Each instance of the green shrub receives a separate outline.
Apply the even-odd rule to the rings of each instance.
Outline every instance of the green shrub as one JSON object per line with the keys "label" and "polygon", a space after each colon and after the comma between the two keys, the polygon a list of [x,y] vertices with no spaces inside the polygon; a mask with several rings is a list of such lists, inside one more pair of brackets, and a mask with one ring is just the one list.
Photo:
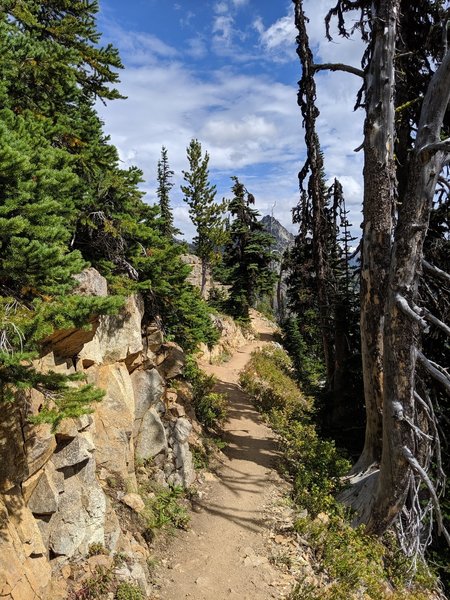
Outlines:
{"label": "green shrub", "polygon": [[192,399],[193,405],[198,421],[208,429],[213,429],[221,425],[226,419],[228,414],[226,396],[216,392],[211,392],[216,382],[216,378],[205,373],[198,367],[194,357],[187,357],[184,372],[184,376],[192,384]]}
{"label": "green shrub", "polygon": [[266,349],[253,353],[252,358],[240,376],[240,384],[254,399],[258,408],[264,412],[269,412],[273,409],[307,411],[311,405],[310,401],[305,397],[292,377],[292,364],[287,354],[282,349]]}
{"label": "green shrub", "polygon": [[144,595],[140,588],[134,585],[127,582],[123,582],[118,585],[115,596],[115,600],[144,600]]}
{"label": "green shrub", "polygon": [[186,529],[190,519],[187,509],[181,502],[185,497],[185,493],[184,489],[178,486],[167,488],[161,488],[156,492],[154,496],[148,497],[145,503],[145,508],[142,514],[146,521],[146,527],[150,530],[165,528],[173,528]]}
{"label": "green shrub", "polygon": [[[308,543],[314,554],[315,560],[313,565],[316,573],[325,575],[323,580],[329,583],[323,586],[313,586],[301,581],[290,596],[290,600],[348,600],[362,598],[369,600],[425,600],[430,597],[429,590],[433,589],[435,581],[431,576],[424,577],[423,573],[412,582],[406,577],[407,573],[411,574],[411,560],[406,558],[392,540],[387,544],[378,538],[366,534],[364,527],[352,528],[349,523],[337,516],[329,518],[318,518],[313,521],[307,518],[297,521],[295,526],[304,541]],[[422,572],[424,568],[420,567],[418,572]]]}
{"label": "green shrub", "polygon": [[226,420],[228,412],[227,405],[227,401],[225,395],[219,393],[211,392],[200,397],[197,402],[194,403],[195,412],[198,419],[203,425],[209,429],[212,429],[221,424]]}
{"label": "green shrub", "polygon": [[240,381],[243,388],[255,398],[256,405],[268,416],[271,425],[280,437],[280,444],[283,449],[282,463],[285,471],[292,479],[294,500],[299,507],[306,508],[313,517],[322,511],[333,510],[340,511],[333,498],[341,486],[341,478],[350,468],[349,462],[340,456],[333,442],[319,437],[314,426],[310,421],[312,406],[311,399],[304,396],[293,378],[292,364],[284,349],[270,348],[254,353],[251,360],[241,374]]}
{"label": "green shrub", "polygon": [[88,556],[100,555],[109,553],[102,543],[97,542],[89,545],[88,552]]}

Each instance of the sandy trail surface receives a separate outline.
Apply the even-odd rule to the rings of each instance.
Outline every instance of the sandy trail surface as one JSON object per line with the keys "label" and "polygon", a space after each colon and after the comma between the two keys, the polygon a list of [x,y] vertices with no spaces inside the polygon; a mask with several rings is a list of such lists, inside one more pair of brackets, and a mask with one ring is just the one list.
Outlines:
{"label": "sandy trail surface", "polygon": [[178,533],[170,543],[166,557],[157,570],[157,578],[160,588],[158,597],[167,600],[189,599],[202,600],[261,600],[284,597],[290,586],[291,580],[270,561],[274,519],[283,515],[287,485],[274,470],[277,448],[273,432],[262,422],[248,395],[241,390],[238,383],[239,374],[250,358],[252,351],[273,339],[274,328],[260,316],[252,320],[260,339],[238,349],[228,362],[220,365],[202,364],[201,368],[218,378],[217,390],[227,394],[230,405],[229,419],[226,424],[224,438],[228,445],[215,474],[209,473],[204,474],[205,482],[188,531]]}

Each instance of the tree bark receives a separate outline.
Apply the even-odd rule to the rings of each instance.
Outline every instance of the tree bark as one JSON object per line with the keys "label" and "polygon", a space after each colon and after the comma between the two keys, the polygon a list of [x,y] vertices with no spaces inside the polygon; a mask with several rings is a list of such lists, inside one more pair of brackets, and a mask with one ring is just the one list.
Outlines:
{"label": "tree bark", "polygon": [[389,269],[392,226],[392,216],[395,194],[395,167],[393,155],[394,139],[394,57],[399,0],[379,0],[372,3],[372,54],[365,78],[366,100],[366,118],[364,128],[364,188],[361,281],[361,345],[365,401],[367,417],[364,449],[352,472],[356,473],[378,464],[381,458],[382,444],[383,362],[383,334],[387,281]]}
{"label": "tree bark", "polygon": [[401,300],[406,300],[412,309],[417,303],[419,277],[422,269],[423,248],[438,178],[448,157],[444,147],[430,153],[429,149],[438,143],[446,109],[450,100],[450,52],[447,52],[442,63],[433,76],[423,102],[415,146],[410,159],[405,197],[400,199],[389,281],[384,342],[384,361],[385,381],[383,415],[383,449],[377,493],[371,517],[368,524],[370,531],[382,534],[397,516],[403,507],[412,477],[412,465],[411,456],[417,455],[417,445],[427,443],[424,438],[416,439],[416,433],[409,423],[414,422],[416,411],[414,394],[416,362],[420,336],[420,320],[401,308]]}

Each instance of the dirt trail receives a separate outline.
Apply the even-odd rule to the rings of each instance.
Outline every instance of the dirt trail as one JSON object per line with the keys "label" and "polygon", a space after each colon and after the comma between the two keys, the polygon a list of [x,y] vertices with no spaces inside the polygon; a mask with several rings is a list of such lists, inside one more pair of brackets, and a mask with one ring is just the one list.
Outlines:
{"label": "dirt trail", "polygon": [[252,350],[273,339],[273,329],[266,321],[257,317],[252,324],[260,335],[260,341],[252,342],[238,350],[227,363],[220,365],[202,365],[203,369],[219,378],[217,390],[228,394],[230,405],[230,417],[225,427],[225,436],[228,446],[224,451],[225,457],[216,474],[206,474],[207,488],[198,504],[198,512],[193,513],[190,531],[180,533],[171,544],[168,557],[158,571],[158,579],[161,586],[159,597],[168,600],[188,599],[197,600],[263,600],[282,597],[290,585],[287,577],[269,562],[271,526],[275,514],[280,511],[286,486],[273,468],[277,452],[273,432],[263,424],[249,397],[238,386],[239,373],[249,360]]}

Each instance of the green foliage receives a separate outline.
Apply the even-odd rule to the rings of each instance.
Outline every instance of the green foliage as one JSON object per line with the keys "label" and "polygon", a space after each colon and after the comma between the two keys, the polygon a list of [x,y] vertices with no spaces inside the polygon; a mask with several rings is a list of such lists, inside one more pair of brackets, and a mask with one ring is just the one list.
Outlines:
{"label": "green foliage", "polygon": [[193,240],[196,253],[201,259],[203,268],[214,263],[218,256],[218,249],[225,242],[224,215],[226,208],[225,200],[220,203],[215,202],[216,188],[208,182],[209,173],[208,169],[209,157],[207,152],[202,157],[202,150],[200,142],[193,138],[187,150],[190,171],[182,171],[186,185],[181,186],[185,201],[189,207],[189,214],[197,232]]}
{"label": "green foliage", "polygon": [[[313,346],[307,344],[304,337],[300,331],[300,325],[297,318],[291,317],[282,322],[282,342],[284,347],[291,357],[296,377],[301,384],[303,389],[310,393],[318,393],[325,376],[324,367],[320,354]],[[312,335],[319,335],[318,330]]]}
{"label": "green foliage", "polygon": [[196,470],[205,469],[209,468],[211,459],[218,450],[222,450],[227,447],[228,443],[218,437],[213,437],[208,435],[203,437],[202,442],[202,446],[193,446],[191,449],[193,456],[193,462]]}
{"label": "green foliage", "polygon": [[197,365],[195,358],[192,356],[188,356],[186,362],[184,372],[184,376],[188,382],[192,384],[192,401],[196,416],[200,423],[208,429],[214,429],[221,425],[226,420],[228,413],[227,401],[225,395],[219,393],[211,392],[216,382],[215,376],[205,374]]}
{"label": "green foliage", "polygon": [[309,514],[315,515],[322,511],[340,510],[333,498],[341,486],[340,479],[348,470],[350,466],[349,462],[340,456],[332,441],[322,440],[310,420],[312,407],[311,400],[305,397],[292,377],[292,364],[286,353],[280,349],[264,349],[253,354],[252,358],[242,373],[240,379],[241,386],[255,398],[256,405],[268,416],[271,425],[280,437],[283,454],[283,468],[293,481],[293,496],[297,505],[308,510]]}
{"label": "green foliage", "polygon": [[171,528],[186,529],[189,523],[190,518],[187,509],[181,502],[185,496],[185,491],[179,485],[174,487],[157,489],[153,495],[149,495],[145,500],[145,508],[142,514],[145,519],[147,528],[150,530],[165,528]]}
{"label": "green foliage", "polygon": [[145,597],[142,591],[139,587],[128,582],[123,582],[118,585],[115,596],[115,600],[144,600]]}
{"label": "green foliage", "polygon": [[258,219],[259,213],[250,206],[254,203],[254,198],[239,181],[236,177],[232,177],[234,184],[232,190],[234,196],[229,205],[229,210],[234,218],[229,229],[229,240],[225,246],[223,260],[225,266],[229,269],[227,283],[231,284],[229,303],[230,314],[245,321],[249,321],[249,309],[255,305],[257,298],[272,291],[276,278],[275,274],[271,266],[275,259],[272,251],[273,237],[265,231]]}
{"label": "green foliage", "polygon": [[228,413],[228,405],[225,394],[211,392],[202,395],[197,401],[194,401],[194,407],[197,419],[208,429],[213,429],[222,424],[226,420]]}
{"label": "green foliage", "polygon": [[107,554],[109,553],[102,543],[98,542],[97,543],[93,543],[89,545],[88,551],[88,555],[89,557],[98,555]]}
{"label": "green foliage", "polygon": [[75,595],[76,600],[103,600],[111,590],[114,584],[114,575],[112,569],[100,565],[95,568],[95,574],[87,580],[83,585],[83,586]]}
{"label": "green foliage", "polygon": [[174,184],[170,181],[174,174],[174,173],[169,166],[167,153],[167,149],[163,146],[161,150],[161,158],[158,162],[157,173],[158,186],[157,191],[161,220],[159,227],[162,234],[167,237],[171,238],[180,232],[173,226],[173,214],[170,205],[170,191]]}
{"label": "green foliage", "polygon": [[339,516],[329,518],[325,515],[321,515],[313,521],[307,518],[297,521],[296,529],[306,544],[311,548],[315,558],[313,565],[315,573],[322,574],[322,579],[327,585],[316,586],[300,583],[290,596],[290,600],[349,600],[363,597],[369,600],[425,600],[430,597],[430,592],[436,584],[435,578],[428,573],[424,565],[419,565],[418,576],[411,582],[412,565],[410,560],[406,559],[397,546],[391,542],[386,545],[378,537],[366,535],[364,527],[354,528]]}
{"label": "green foliage", "polygon": [[310,409],[310,401],[305,397],[292,377],[293,373],[291,360],[284,350],[273,348],[254,352],[250,361],[240,375],[240,385],[253,397],[256,404],[263,412],[268,413],[275,409],[281,410],[298,411],[302,413]]}
{"label": "green foliage", "polygon": [[[65,2],[49,0],[43,4],[28,0],[19,3],[6,0],[0,13],[0,186],[2,191],[0,202],[0,399],[10,400],[14,392],[37,385],[45,397],[44,406],[34,422],[49,422],[55,428],[63,418],[88,413],[90,404],[100,399],[102,394],[90,386],[75,385],[74,380],[36,374],[31,362],[41,350],[41,343],[55,331],[86,326],[93,315],[117,313],[125,295],[138,291],[144,294],[147,318],[162,317],[167,333],[187,349],[193,349],[202,341],[212,346],[217,337],[206,306],[194,289],[185,281],[190,270],[180,259],[183,248],[161,233],[161,224],[172,225],[168,197],[171,173],[164,152],[160,166],[161,201],[166,203],[160,219],[157,209],[144,204],[139,186],[143,175],[137,168],[121,169],[116,148],[109,143],[95,109],[96,100],[122,98],[114,86],[119,79],[116,70],[122,67],[117,51],[110,45],[103,47],[96,26],[97,2]],[[108,279],[110,298],[83,297],[72,294],[76,283],[73,276],[91,263]]]}

